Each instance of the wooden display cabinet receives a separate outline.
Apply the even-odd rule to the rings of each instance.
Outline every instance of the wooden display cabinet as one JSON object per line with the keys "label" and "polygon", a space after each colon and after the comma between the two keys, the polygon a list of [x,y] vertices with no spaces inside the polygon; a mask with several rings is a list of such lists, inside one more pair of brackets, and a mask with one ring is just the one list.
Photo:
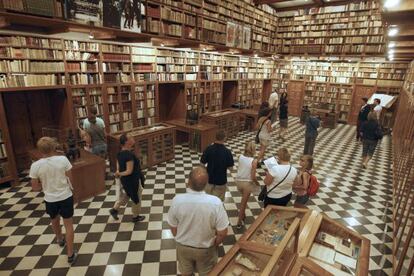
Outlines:
{"label": "wooden display cabinet", "polygon": [[[82,149],[80,151],[80,158],[75,160],[72,164],[72,181],[74,201],[75,203],[79,203],[84,200],[91,198],[106,191],[105,182],[105,174],[106,164],[104,159],[98,156],[86,151]],[[36,149],[34,149],[29,151],[30,158],[34,161],[41,159],[43,155]]]}
{"label": "wooden display cabinet", "polygon": [[156,125],[134,128],[130,130],[115,133],[108,136],[108,152],[111,171],[116,171],[116,158],[120,148],[119,139],[122,134],[127,133],[135,138],[135,147],[134,149],[135,153],[139,158],[141,162],[141,168],[144,169],[169,160],[174,159],[175,135],[175,127],[167,124],[162,123]]}
{"label": "wooden display cabinet", "polygon": [[299,257],[295,263],[292,269],[289,274],[291,276],[332,276],[335,274],[332,274],[323,269],[323,268],[307,258],[303,257]]}
{"label": "wooden display cabinet", "polygon": [[[241,272],[241,275],[288,275],[290,267],[292,266],[296,258],[296,253],[298,246],[300,223],[300,218],[294,218],[283,238],[276,248],[264,246],[251,241],[247,241],[241,240],[237,242],[212,270],[208,275],[235,275],[234,271]],[[240,259],[244,259],[246,258],[255,266],[250,269],[240,263]]]}
{"label": "wooden display cabinet", "polygon": [[[359,276],[368,275],[370,248],[370,241],[356,232],[333,220],[325,215],[321,214],[313,220],[313,223],[308,223],[303,230],[301,234],[299,249],[299,257],[307,257],[327,271],[335,275],[355,275]],[[345,263],[349,265],[347,267]]]}
{"label": "wooden display cabinet", "polygon": [[319,115],[321,119],[321,126],[325,128],[329,128],[333,129],[336,128],[338,121],[338,116],[339,116],[338,112],[328,110],[324,109],[315,109],[312,111],[316,114],[314,115]]}
{"label": "wooden display cabinet", "polygon": [[226,132],[226,137],[229,138],[237,135],[240,130],[240,111],[236,109],[225,109],[220,111],[205,113],[202,117],[202,122],[215,125],[218,127],[218,130],[222,130]]}
{"label": "wooden display cabinet", "polygon": [[218,126],[204,123],[199,123],[191,125],[192,124],[186,124],[186,121],[183,119],[175,119],[177,120],[172,120],[165,122],[169,124],[177,127],[175,131],[176,135],[176,143],[184,142],[188,142],[190,150],[191,149],[199,152],[203,152],[207,146],[214,142]]}

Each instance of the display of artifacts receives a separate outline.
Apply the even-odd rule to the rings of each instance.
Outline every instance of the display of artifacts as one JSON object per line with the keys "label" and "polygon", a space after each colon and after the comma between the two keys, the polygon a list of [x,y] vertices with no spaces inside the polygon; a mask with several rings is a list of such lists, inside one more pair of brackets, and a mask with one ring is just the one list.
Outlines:
{"label": "display of artifacts", "polygon": [[256,242],[265,245],[272,246],[278,246],[285,236],[290,226],[295,218],[297,217],[298,213],[290,211],[272,211],[263,221],[249,239],[249,241]]}
{"label": "display of artifacts", "polygon": [[349,239],[337,236],[321,231],[317,235],[309,253],[310,258],[327,270],[335,275],[354,275],[357,268],[357,262],[360,250],[360,246],[356,244]]}
{"label": "display of artifacts", "polygon": [[220,275],[225,276],[245,276],[249,275],[251,276],[256,275],[260,275],[263,270],[266,266],[271,256],[255,252],[251,252],[244,250],[240,250],[232,259],[225,268]]}
{"label": "display of artifacts", "polygon": [[237,24],[235,26],[235,33],[234,37],[235,37],[234,43],[234,47],[238,48],[242,48],[243,36],[243,27],[241,25]]}
{"label": "display of artifacts", "polygon": [[139,33],[142,31],[142,23],[144,18],[145,12],[145,7],[142,0],[104,0],[103,21],[104,26],[118,28],[124,30],[131,31]]}
{"label": "display of artifacts", "polygon": [[243,26],[243,38],[241,48],[246,49],[250,49],[251,47],[251,28],[249,27]]}
{"label": "display of artifacts", "polygon": [[66,19],[75,21],[84,24],[92,24],[95,26],[102,26],[103,8],[103,0],[66,0],[64,3],[64,14]]}

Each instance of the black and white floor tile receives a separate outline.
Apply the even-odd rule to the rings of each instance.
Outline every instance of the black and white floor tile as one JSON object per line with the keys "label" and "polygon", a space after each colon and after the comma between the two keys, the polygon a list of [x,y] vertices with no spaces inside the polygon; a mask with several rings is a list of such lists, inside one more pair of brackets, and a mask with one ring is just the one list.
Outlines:
{"label": "black and white floor tile", "polygon": [[[75,242],[80,254],[76,263],[72,267],[68,267],[66,252],[53,242],[54,238],[49,219],[45,213],[42,194],[31,191],[27,177],[22,176],[23,183],[18,187],[0,190],[0,275],[123,275],[178,275],[174,240],[166,221],[166,215],[173,197],[177,194],[185,192],[186,177],[193,166],[199,163],[200,154],[189,150],[186,146],[177,145],[176,150],[176,159],[150,169],[146,172],[147,182],[143,193],[142,210],[147,219],[143,222],[132,224],[130,207],[123,211],[119,221],[113,221],[108,212],[115,200],[115,192],[111,180],[107,180],[107,192],[79,204],[75,210]],[[369,269],[371,275],[392,275],[391,251],[392,245],[391,212],[392,197],[391,144],[390,137],[384,137],[368,169],[361,169],[361,144],[355,141],[355,127],[348,125],[338,125],[337,129],[322,129],[318,138],[315,153],[315,172],[321,183],[321,188],[317,196],[311,200],[309,207],[325,213],[332,218],[357,231],[371,240],[371,257]],[[229,249],[245,230],[238,230],[234,227],[237,221],[237,210],[241,197],[233,182],[236,171],[236,166],[229,175],[229,188],[226,194],[225,207],[229,215],[232,226],[220,252],[221,256]],[[289,133],[285,143],[275,137],[267,153],[268,157],[280,147],[286,147],[292,152],[292,163],[296,165],[303,151],[304,129],[297,118],[290,118]],[[230,139],[227,143],[236,158],[243,150],[244,143],[255,136],[253,132],[242,132],[237,137]],[[251,197],[248,206],[246,223],[250,225],[261,211],[261,207],[256,198]],[[258,169],[261,180],[265,174],[264,169]]]}

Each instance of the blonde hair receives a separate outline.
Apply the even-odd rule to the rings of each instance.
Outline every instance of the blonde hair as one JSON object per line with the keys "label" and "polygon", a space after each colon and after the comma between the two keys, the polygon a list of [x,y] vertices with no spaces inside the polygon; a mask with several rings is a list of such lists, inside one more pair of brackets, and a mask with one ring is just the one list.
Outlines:
{"label": "blonde hair", "polygon": [[289,162],[291,157],[290,153],[287,148],[280,148],[277,153],[277,155],[280,161],[282,161]]}
{"label": "blonde hair", "polygon": [[367,119],[370,121],[375,120],[375,121],[377,120],[377,116],[375,112],[371,111],[372,112],[369,112]]}
{"label": "blonde hair", "polygon": [[46,137],[42,137],[38,140],[37,145],[38,150],[43,154],[49,154],[55,151],[57,146],[57,143],[55,139],[50,137],[48,137],[44,136]]}
{"label": "blonde hair", "polygon": [[254,142],[252,141],[245,143],[244,155],[248,157],[254,157],[256,152],[256,146]]}
{"label": "blonde hair", "polygon": [[313,167],[313,157],[310,155],[304,155],[301,157],[301,161],[305,162],[304,163],[304,169],[309,170],[311,170]]}

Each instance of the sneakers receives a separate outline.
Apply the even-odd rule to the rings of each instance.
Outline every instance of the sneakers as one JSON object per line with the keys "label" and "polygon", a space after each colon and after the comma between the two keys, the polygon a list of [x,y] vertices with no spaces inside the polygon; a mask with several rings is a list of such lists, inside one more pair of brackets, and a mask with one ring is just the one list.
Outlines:
{"label": "sneakers", "polygon": [[63,236],[62,240],[56,240],[56,241],[59,245],[60,247],[64,247],[66,243],[65,239]]}
{"label": "sneakers", "polygon": [[109,212],[114,219],[115,220],[119,220],[118,213],[118,211],[112,208],[112,209],[109,210]]}
{"label": "sneakers", "polygon": [[71,257],[70,255],[68,258],[68,263],[70,264],[74,264],[78,256],[78,252],[76,251],[74,251]]}
{"label": "sneakers", "polygon": [[145,216],[142,216],[138,215],[137,217],[133,217],[132,221],[135,223],[135,222],[139,222],[144,220],[145,218]]}

